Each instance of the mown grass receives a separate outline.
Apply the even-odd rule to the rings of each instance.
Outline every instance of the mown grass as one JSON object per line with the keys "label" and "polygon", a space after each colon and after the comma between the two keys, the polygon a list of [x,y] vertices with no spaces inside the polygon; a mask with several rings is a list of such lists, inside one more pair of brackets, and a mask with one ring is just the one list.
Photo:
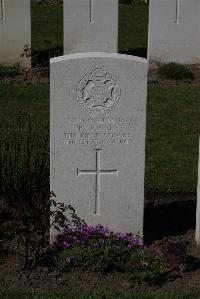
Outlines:
{"label": "mown grass", "polygon": [[[57,48],[63,49],[63,10],[62,5],[55,5],[51,6],[43,4],[32,3],[32,46],[33,50],[40,51]],[[144,56],[146,55],[147,42],[148,28],[148,5],[139,5],[135,6],[125,5],[120,4],[119,7],[119,52],[126,52],[130,51],[132,54]]]}
{"label": "mown grass", "polygon": [[18,86],[10,84],[9,85],[5,84],[0,84],[0,111],[1,125],[5,121],[12,126],[16,122],[16,118],[20,111],[24,113],[29,113],[37,115],[37,121],[40,123],[48,122],[50,117],[49,112],[49,85],[31,86]]}
{"label": "mown grass", "polygon": [[[148,93],[147,121],[146,158],[146,170],[145,191],[150,194],[157,192],[168,193],[172,192],[195,193],[197,183],[198,137],[200,129],[200,111],[199,106],[200,90],[200,86],[149,86]],[[1,120],[5,119],[7,123],[14,123],[16,119],[16,113],[20,110],[27,112],[35,113],[40,124],[49,123],[49,86],[22,86],[6,85],[0,84],[0,114]]]}
{"label": "mown grass", "polygon": [[146,57],[147,46],[148,36],[148,11],[149,9],[147,5],[138,5],[134,6],[126,5],[119,5],[119,35],[118,40],[119,52],[139,56]]}
{"label": "mown grass", "polygon": [[32,50],[43,51],[47,49],[59,47],[62,49],[63,47],[63,10],[62,5],[46,5],[42,4],[32,3],[32,15],[31,20],[32,24]]}
{"label": "mown grass", "polygon": [[162,192],[166,193],[173,192],[196,192],[197,178],[198,154],[198,147],[200,127],[200,109],[199,105],[200,91],[200,86],[181,86],[177,87],[167,86],[151,86],[148,90],[147,125],[146,156],[146,192]]}

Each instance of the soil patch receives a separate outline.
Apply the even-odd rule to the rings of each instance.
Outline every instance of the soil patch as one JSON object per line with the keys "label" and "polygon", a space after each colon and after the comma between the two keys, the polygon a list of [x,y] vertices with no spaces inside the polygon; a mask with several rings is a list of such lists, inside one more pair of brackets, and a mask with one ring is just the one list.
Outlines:
{"label": "soil patch", "polygon": [[[194,230],[190,230],[186,234],[178,236],[170,236],[166,237],[161,240],[154,241],[149,247],[152,251],[164,259],[169,259],[169,266],[171,262],[171,273],[165,282],[153,286],[146,283],[137,283],[129,281],[123,273],[108,273],[108,274],[93,272],[89,272],[75,271],[67,273],[61,273],[51,270],[47,267],[39,267],[34,270],[21,270],[15,256],[11,256],[1,265],[0,272],[0,289],[6,289],[41,292],[65,292],[70,290],[71,292],[82,291],[93,291],[99,289],[107,289],[116,293],[158,293],[177,292],[200,291],[200,250],[197,246],[194,239]],[[184,244],[187,244],[187,257],[183,249]],[[173,255],[174,251],[176,251],[178,255]]]}
{"label": "soil patch", "polygon": [[187,65],[187,66],[192,72],[194,76],[194,79],[192,80],[171,80],[165,79],[160,77],[158,73],[158,69],[159,65],[155,62],[151,62],[149,69],[148,83],[150,84],[154,84],[176,86],[188,86],[186,85],[192,86],[190,85],[195,86],[200,84],[200,64]]}
{"label": "soil patch", "polygon": [[49,68],[47,67],[38,67],[40,68],[25,69],[21,69],[17,75],[13,76],[1,76],[0,79],[0,83],[8,84],[23,85],[32,85],[45,84],[49,84]]}
{"label": "soil patch", "polygon": [[[10,77],[8,76],[4,76],[0,77],[0,83],[4,83],[9,84],[9,83],[19,85],[32,85],[45,84],[49,84],[50,80],[49,79],[49,69],[48,65],[49,61],[49,54],[51,57],[61,55],[61,49],[52,49],[52,53],[55,52],[55,53],[51,55],[49,53],[49,51],[45,51],[36,53],[37,59],[36,60],[43,66],[39,67],[34,67],[31,69],[21,69],[18,75]],[[194,75],[194,80],[170,80],[161,78],[158,73],[158,64],[153,63],[150,65],[148,79],[148,84],[155,85],[159,85],[182,86],[196,86],[200,84],[200,64],[196,64],[188,66]]]}

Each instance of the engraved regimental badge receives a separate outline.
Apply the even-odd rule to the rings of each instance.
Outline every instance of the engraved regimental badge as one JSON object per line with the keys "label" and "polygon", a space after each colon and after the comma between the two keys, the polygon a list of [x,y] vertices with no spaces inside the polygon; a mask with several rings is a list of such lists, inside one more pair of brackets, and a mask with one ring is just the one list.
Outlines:
{"label": "engraved regimental badge", "polygon": [[91,73],[87,74],[81,79],[76,88],[77,94],[77,100],[85,110],[89,112],[91,115],[106,114],[113,110],[120,101],[120,89],[119,85],[117,81],[113,79],[109,72],[100,66],[96,66]]}

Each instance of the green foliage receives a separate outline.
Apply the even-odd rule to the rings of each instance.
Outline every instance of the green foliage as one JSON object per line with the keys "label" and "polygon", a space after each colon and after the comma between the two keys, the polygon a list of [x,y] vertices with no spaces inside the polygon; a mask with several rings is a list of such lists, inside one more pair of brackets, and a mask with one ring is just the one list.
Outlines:
{"label": "green foliage", "polygon": [[16,114],[17,120],[17,126],[11,127],[4,123],[1,128],[0,135],[0,195],[8,201],[11,205],[18,201],[25,200],[33,196],[39,192],[47,192],[49,183],[49,165],[48,161],[49,153],[49,134],[48,127],[38,128],[35,116],[26,113],[20,112],[18,116]]}
{"label": "green foliage", "polygon": [[154,283],[160,283],[162,279],[166,276],[167,272],[158,262],[146,252],[141,252],[137,250],[132,250],[129,254],[125,246],[118,246],[120,247],[117,251],[111,241],[110,244],[106,244],[95,248],[89,246],[81,248],[80,246],[75,246],[69,249],[64,250],[60,253],[56,259],[55,263],[56,267],[59,271],[68,271],[81,269],[83,270],[100,271],[107,272],[114,271],[118,271],[126,274],[128,278],[132,281],[139,281],[137,282],[145,281],[151,284]]}
{"label": "green foliage", "polygon": [[[38,128],[36,120],[30,115],[21,113],[18,114],[17,126],[9,127],[6,123],[2,124],[0,132],[0,195],[2,210],[1,218],[6,215],[3,228],[8,224],[11,231],[17,242],[19,251],[23,251],[23,265],[35,264],[35,258],[38,253],[41,243],[45,242],[45,238],[48,221],[43,215],[49,211],[49,187],[49,165],[48,161],[49,153],[49,139],[48,128]],[[30,262],[29,258],[32,251],[32,261]]]}
{"label": "green foliage", "polygon": [[18,75],[20,71],[20,66],[19,64],[9,65],[1,65],[0,63],[0,79],[4,78],[5,77],[12,77]]}
{"label": "green foliage", "polygon": [[172,80],[191,80],[194,78],[193,75],[192,71],[187,67],[184,65],[172,62],[172,63],[161,65],[158,70],[159,74],[162,78],[164,78]]}
{"label": "green foliage", "polygon": [[[1,239],[4,235],[4,231],[9,232],[9,236],[15,239],[17,246],[17,253],[21,260],[23,267],[32,268],[36,265],[41,250],[45,248],[49,241],[50,217],[51,216],[52,222],[56,229],[62,228],[65,225],[70,223],[70,220],[62,213],[68,210],[73,224],[79,221],[74,209],[70,206],[64,206],[64,204],[57,204],[53,199],[55,196],[53,192],[49,193],[49,130],[47,125],[42,126],[37,124],[37,118],[30,114],[21,112],[15,115],[17,119],[13,127],[9,126],[5,123],[1,124],[0,131],[0,186],[1,222]],[[50,210],[51,205],[55,208]],[[5,251],[3,246],[2,253]]]}
{"label": "green foliage", "polygon": [[131,280],[138,281],[145,281],[151,283],[160,281],[161,277],[165,276],[167,273],[164,267],[157,261],[153,255],[144,248],[139,237],[131,234],[114,233],[107,228],[99,225],[92,227],[85,225],[69,229],[68,226],[61,234],[57,236],[57,243],[60,251],[55,258],[55,267],[60,271],[67,271],[80,269],[85,270],[109,272],[113,271],[117,271],[128,274],[128,276]]}

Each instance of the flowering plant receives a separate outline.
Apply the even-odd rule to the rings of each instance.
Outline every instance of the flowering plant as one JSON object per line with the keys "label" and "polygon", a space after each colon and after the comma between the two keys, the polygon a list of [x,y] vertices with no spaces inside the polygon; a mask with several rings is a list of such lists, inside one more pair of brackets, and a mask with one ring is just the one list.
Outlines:
{"label": "flowering plant", "polygon": [[135,247],[143,249],[143,245],[141,237],[131,234],[124,234],[120,232],[115,233],[110,231],[108,227],[103,227],[102,225],[98,224],[94,226],[90,226],[86,225],[77,226],[73,228],[68,226],[64,228],[63,233],[57,236],[57,241],[60,248],[65,249],[75,246],[87,247],[88,246],[95,247],[108,244],[119,247],[125,245],[127,246],[127,251]]}
{"label": "flowering plant", "polygon": [[116,232],[110,231],[108,227],[105,227],[99,224],[94,226],[85,225],[73,227],[65,227],[62,233],[57,236],[57,245],[60,250],[55,259],[56,268],[62,271],[69,271],[74,269],[78,269],[109,272],[107,271],[118,271],[127,273],[131,273],[132,277],[139,279],[146,279],[146,276],[152,276],[152,270],[155,275],[162,273],[162,270],[150,254],[145,250],[141,237],[137,235],[133,235],[132,233],[124,234],[120,232]]}

